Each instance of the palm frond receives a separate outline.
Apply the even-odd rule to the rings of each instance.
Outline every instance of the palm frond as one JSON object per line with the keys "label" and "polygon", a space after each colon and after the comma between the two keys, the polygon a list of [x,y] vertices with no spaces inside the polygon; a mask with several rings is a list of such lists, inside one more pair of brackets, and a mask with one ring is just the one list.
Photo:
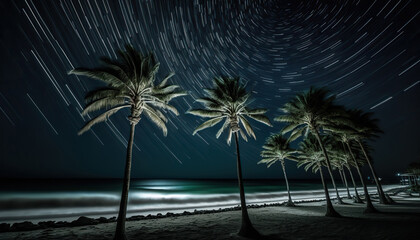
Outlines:
{"label": "palm frond", "polygon": [[192,110],[188,110],[187,113],[190,114],[197,116],[203,117],[204,118],[208,118],[221,117],[222,115],[223,114],[219,111],[210,110],[204,109],[190,109]]}
{"label": "palm frond", "polygon": [[164,136],[167,136],[167,128],[164,119],[161,119],[161,116],[154,111],[151,111],[154,109],[149,108],[145,108],[144,111],[145,114],[156,126],[162,130]]}
{"label": "palm frond", "polygon": [[132,107],[129,105],[123,105],[121,106],[115,107],[103,113],[89,121],[84,125],[78,133],[78,135],[80,135],[87,131],[94,125],[101,122],[105,121],[112,115],[118,111],[123,108]]}
{"label": "palm frond", "polygon": [[88,92],[87,94],[86,92],[85,99],[88,103],[89,102],[102,98],[106,97],[119,96],[124,96],[128,98],[130,97],[129,94],[116,88],[108,87],[102,87]]}
{"label": "palm frond", "polygon": [[91,102],[86,106],[82,112],[82,115],[85,116],[90,113],[105,108],[109,108],[113,107],[127,103],[125,97],[118,97],[110,96],[112,97],[107,97],[101,98]]}
{"label": "palm frond", "polygon": [[246,111],[247,114],[252,115],[260,115],[265,114],[268,110],[264,108],[250,109],[247,108]]}
{"label": "palm frond", "polygon": [[227,144],[230,145],[231,144],[231,140],[233,133],[232,129],[230,127],[229,129],[227,141]]}
{"label": "palm frond", "polygon": [[165,86],[167,82],[171,77],[175,75],[175,72],[171,72],[156,86],[159,88],[161,88]]}
{"label": "palm frond", "polygon": [[245,117],[241,116],[239,116],[240,121],[248,135],[253,137],[255,140],[256,138],[255,134],[251,126]]}
{"label": "palm frond", "polygon": [[86,76],[95,79],[100,80],[114,87],[121,87],[119,86],[125,85],[124,81],[119,78],[110,72],[109,69],[104,68],[102,69],[94,69],[80,68],[76,68],[68,72],[71,74]]}
{"label": "palm frond", "polygon": [[243,140],[244,139],[247,143],[248,140],[245,133],[244,132],[241,128],[239,128],[239,132]]}
{"label": "palm frond", "polygon": [[264,115],[258,114],[254,114],[256,115],[249,115],[247,116],[255,120],[271,127],[272,127],[272,125],[269,119]]}
{"label": "palm frond", "polygon": [[206,121],[199,126],[194,130],[193,134],[194,136],[197,132],[207,128],[212,127],[217,124],[224,119],[221,117],[217,117]]}
{"label": "palm frond", "polygon": [[288,115],[281,115],[279,116],[274,118],[274,121],[281,122],[285,122],[290,123],[295,122],[295,118],[292,117]]}
{"label": "palm frond", "polygon": [[226,118],[226,119],[223,125],[218,131],[216,135],[216,139],[218,139],[224,130],[225,129],[229,126],[230,123],[229,118]]}
{"label": "palm frond", "polygon": [[154,96],[161,100],[165,102],[168,102],[175,98],[182,96],[186,96],[187,94],[187,92],[183,91],[177,91],[179,92],[174,92],[163,94],[155,94]]}

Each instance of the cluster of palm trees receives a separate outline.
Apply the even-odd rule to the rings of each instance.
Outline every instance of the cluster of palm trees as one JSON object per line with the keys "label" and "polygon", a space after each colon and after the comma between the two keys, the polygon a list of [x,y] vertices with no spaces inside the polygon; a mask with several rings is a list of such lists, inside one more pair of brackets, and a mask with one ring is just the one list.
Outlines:
{"label": "cluster of palm trees", "polygon": [[[284,114],[274,119],[287,125],[280,133],[270,136],[263,147],[261,163],[266,163],[270,166],[277,161],[281,162],[289,196],[288,205],[293,205],[286,176],[285,159],[297,161],[299,166],[305,165],[305,170],[319,171],[321,176],[327,201],[327,216],[339,216],[332,206],[322,168],[326,167],[336,188],[332,172],[336,168],[346,181],[344,169],[348,170],[355,188],[356,200],[361,201],[357,191],[355,181],[350,168],[356,167],[365,191],[365,197],[369,211],[374,211],[360,169],[361,164],[368,163],[377,184],[381,202],[388,203],[373,168],[365,141],[377,135],[380,131],[371,115],[357,110],[347,111],[342,107],[334,104],[335,96],[327,96],[328,90],[311,88],[308,92],[299,94],[281,108]],[[105,112],[89,120],[79,132],[81,135],[97,123],[105,121],[112,115],[121,109],[130,109],[130,114],[127,118],[130,125],[130,133],[128,142],[123,185],[116,229],[114,239],[126,239],[125,225],[130,179],[133,145],[135,128],[144,115],[167,135],[166,125],[167,119],[165,115],[168,111],[178,115],[177,109],[168,103],[173,99],[187,94],[178,87],[167,82],[175,73],[170,73],[159,83],[155,83],[159,65],[152,53],[144,55],[128,45],[124,51],[117,51],[119,57],[116,61],[105,57],[100,58],[104,66],[92,69],[78,68],[71,70],[69,74],[82,75],[102,81],[107,85],[89,92],[85,96],[87,104],[82,113],[90,118],[91,113],[105,108]],[[272,127],[270,120],[264,115],[268,109],[258,108],[250,108],[250,95],[246,90],[246,85],[241,82],[239,78],[217,77],[213,80],[214,88],[204,89],[205,96],[195,100],[203,105],[203,109],[191,109],[187,113],[208,119],[195,129],[193,134],[222,122],[224,122],[216,135],[218,139],[225,130],[228,132],[227,142],[229,146],[234,136],[236,146],[237,162],[237,173],[241,204],[242,221],[239,236],[259,236],[249,218],[246,205],[239,148],[239,137],[246,141],[248,137],[257,138],[248,118]],[[289,144],[298,139],[303,139],[298,149],[292,149]],[[337,198],[341,200],[336,187]],[[284,136],[289,133],[289,137]]]}
{"label": "cluster of palm trees", "polygon": [[[285,179],[287,179],[284,164],[284,159],[296,161],[298,167],[304,166],[305,171],[311,169],[314,173],[319,172],[323,186],[327,203],[326,216],[340,216],[333,207],[329,194],[323,171],[326,168],[335,190],[338,202],[342,203],[333,174],[334,169],[338,171],[347,189],[347,197],[351,198],[344,169],[347,169],[353,183],[355,195],[355,202],[362,203],[352,171],[352,166],[356,169],[363,187],[366,204],[365,212],[375,212],[376,210],[372,204],[363,175],[361,171],[361,166],[367,163],[369,166],[377,186],[380,202],[384,204],[390,203],[390,199],[385,195],[369,156],[366,141],[378,136],[381,131],[378,126],[378,120],[373,118],[371,113],[365,113],[360,110],[349,110],[342,106],[335,104],[335,95],[329,95],[329,91],[324,88],[311,88],[306,92],[300,93],[281,108],[282,114],[273,120],[287,124],[279,133],[271,135],[266,141],[261,154],[263,159],[258,163],[267,163],[268,167],[277,161],[281,161]],[[289,143],[301,139],[297,149],[291,148]],[[286,181],[289,197],[289,203],[291,202],[288,182]]]}

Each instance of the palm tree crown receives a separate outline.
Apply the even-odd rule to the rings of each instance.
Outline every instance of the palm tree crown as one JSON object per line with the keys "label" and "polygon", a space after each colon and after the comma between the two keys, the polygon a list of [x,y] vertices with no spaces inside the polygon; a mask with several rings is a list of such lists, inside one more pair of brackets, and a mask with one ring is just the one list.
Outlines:
{"label": "palm tree crown", "polygon": [[128,118],[131,124],[137,124],[140,119],[141,114],[143,113],[162,130],[165,137],[167,133],[166,123],[167,119],[164,115],[158,108],[168,110],[177,115],[179,115],[177,109],[167,103],[175,97],[186,95],[186,93],[178,90],[179,86],[167,84],[168,79],[175,74],[171,73],[162,80],[159,84],[155,85],[155,76],[159,68],[159,63],[157,63],[152,53],[145,56],[138,52],[131,46],[126,46],[126,51],[118,51],[119,57],[119,62],[106,57],[100,58],[105,66],[93,69],[81,68],[77,68],[70,71],[69,74],[83,75],[105,82],[108,86],[89,91],[85,97],[87,105],[81,114],[86,115],[101,109],[106,109],[106,111],[87,122],[83,128],[79,131],[79,135],[87,131],[95,124],[106,120],[112,115],[121,109],[126,108],[131,108],[131,114]]}
{"label": "palm tree crown", "polygon": [[354,131],[353,135],[353,139],[358,140],[360,140],[374,138],[378,137],[378,133],[379,134],[384,132],[379,128],[378,124],[379,120],[375,118],[373,118],[373,113],[371,112],[363,112],[362,110],[356,109],[354,110],[349,110],[347,111],[351,126],[352,126]]}
{"label": "palm tree crown", "polygon": [[311,131],[313,132],[318,131],[322,128],[330,125],[343,118],[343,107],[334,104],[335,96],[328,96],[328,90],[324,88],[313,88],[312,86],[308,92],[297,94],[295,98],[288,102],[280,109],[285,114],[275,118],[274,121],[284,122],[288,124],[283,130],[283,135],[291,131],[290,141],[295,141],[299,136],[306,135]]}
{"label": "palm tree crown", "polygon": [[213,79],[214,84],[214,88],[210,89],[205,89],[206,97],[195,100],[203,104],[205,109],[193,109],[188,111],[188,113],[205,118],[210,118],[195,129],[193,135],[202,130],[214,126],[223,120],[225,121],[215,137],[219,138],[223,131],[228,128],[229,133],[228,134],[227,143],[230,145],[233,133],[239,132],[243,139],[247,140],[245,132],[251,137],[256,138],[255,134],[249,122],[246,117],[250,118],[270,126],[272,126],[268,118],[264,114],[268,111],[262,108],[252,109],[248,108],[250,94],[248,94],[245,88],[246,86],[240,83],[239,77],[235,78],[223,77],[217,77]]}
{"label": "palm tree crown", "polygon": [[296,152],[295,150],[291,148],[289,143],[287,139],[282,136],[282,134],[274,134],[270,136],[269,136],[263,146],[263,150],[264,149],[261,153],[262,160],[258,162],[258,164],[262,163],[266,163],[268,167],[280,160],[288,159],[292,160],[296,160],[297,159],[293,156]]}
{"label": "palm tree crown", "polygon": [[[325,165],[325,158],[323,154],[322,150],[317,141],[317,140],[314,135],[310,134],[303,140],[303,141],[299,143],[299,151],[297,167],[305,166],[303,170],[307,171],[311,168],[313,173],[314,173],[318,172],[319,168],[324,165]],[[328,139],[324,136],[323,137],[323,142],[328,143]]]}

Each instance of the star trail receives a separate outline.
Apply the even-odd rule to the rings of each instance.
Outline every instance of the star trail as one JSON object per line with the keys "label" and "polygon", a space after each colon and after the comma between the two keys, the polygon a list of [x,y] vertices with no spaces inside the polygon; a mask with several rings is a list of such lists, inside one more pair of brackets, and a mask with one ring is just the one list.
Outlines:
{"label": "star trail", "polygon": [[[174,104],[180,111],[180,116],[169,115],[168,136],[164,137],[158,129],[145,119],[139,123],[135,137],[133,177],[180,178],[234,177],[235,167],[233,148],[220,139],[215,139],[216,130],[206,130],[192,137],[192,132],[201,120],[182,113],[197,105],[194,100],[201,96],[203,88],[210,87],[212,78],[219,75],[241,76],[252,93],[254,107],[268,108],[270,119],[278,114],[278,108],[297,93],[313,86],[327,86],[338,98],[339,103],[349,107],[375,112],[385,133],[373,146],[377,150],[373,153],[380,174],[389,176],[405,169],[407,164],[420,158],[417,137],[420,133],[420,93],[419,76],[420,64],[419,5],[413,0],[361,1],[353,0],[331,1],[191,1],[67,0],[53,1],[8,0],[0,2],[1,20],[0,48],[2,53],[0,80],[0,108],[1,144],[0,177],[121,177],[129,130],[128,111],[115,115],[104,124],[97,125],[89,133],[77,137],[77,132],[90,117],[81,116],[85,93],[100,84],[93,80],[66,74],[74,67],[96,67],[100,56],[116,58],[116,50],[129,43],[142,52],[153,51],[161,65],[158,78],[171,71],[176,75],[170,80],[187,91],[189,95],[175,100]],[[280,177],[280,171],[256,165],[264,138],[282,128],[277,122],[273,128],[255,125],[257,140],[242,144],[245,177]],[[306,175],[300,170],[291,170],[291,178]]]}

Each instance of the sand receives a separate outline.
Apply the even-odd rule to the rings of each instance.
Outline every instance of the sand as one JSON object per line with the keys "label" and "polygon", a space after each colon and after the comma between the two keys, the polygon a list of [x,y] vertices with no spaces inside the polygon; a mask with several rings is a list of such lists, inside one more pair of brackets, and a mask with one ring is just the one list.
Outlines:
{"label": "sand", "polygon": [[[405,192],[401,192],[394,196],[395,204],[389,205],[379,204],[374,197],[374,206],[381,212],[372,214],[363,214],[365,204],[354,204],[351,199],[344,199],[345,205],[334,204],[335,209],[344,217],[338,218],[325,217],[325,201],[299,203],[296,207],[276,206],[249,209],[249,215],[255,227],[262,235],[259,239],[386,239],[418,239],[420,227],[420,196],[411,196]],[[126,227],[128,239],[154,239],[158,240],[169,239],[245,239],[235,235],[240,226],[241,211],[228,211],[215,213],[190,215],[133,221],[128,221]],[[53,228],[21,232],[10,232],[0,233],[0,239],[112,239],[116,223],[105,223],[89,226]]]}

